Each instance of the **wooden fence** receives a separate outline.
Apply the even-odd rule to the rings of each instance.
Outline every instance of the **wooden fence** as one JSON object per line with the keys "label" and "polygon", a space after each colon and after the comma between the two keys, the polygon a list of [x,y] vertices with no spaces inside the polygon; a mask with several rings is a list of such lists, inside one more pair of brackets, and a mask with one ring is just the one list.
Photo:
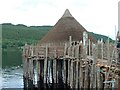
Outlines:
{"label": "wooden fence", "polygon": [[[80,89],[78,90],[87,89],[93,89],[93,88],[98,90],[100,89],[104,89],[108,88],[110,89],[114,88],[118,88],[119,84],[119,78],[118,73],[116,74],[119,70],[118,69],[115,65],[116,65],[116,62],[113,63],[113,59],[115,62],[117,59],[117,51],[114,44],[110,44],[108,38],[108,42],[104,43],[102,41],[98,41],[98,43],[94,44],[87,38],[86,34],[84,35],[83,36],[83,41],[78,42],[72,41],[71,36],[69,42],[70,43],[65,43],[58,46],[53,44],[52,45],[48,44],[47,44],[43,46],[35,46],[25,45],[24,49],[23,50],[23,56],[24,80],[24,88],[27,89],[31,89],[35,88],[42,89],[55,89],[59,88],[68,89]],[[111,72],[113,69],[114,72]],[[111,71],[111,66],[112,68],[112,70]],[[110,82],[107,81],[112,81]]]}

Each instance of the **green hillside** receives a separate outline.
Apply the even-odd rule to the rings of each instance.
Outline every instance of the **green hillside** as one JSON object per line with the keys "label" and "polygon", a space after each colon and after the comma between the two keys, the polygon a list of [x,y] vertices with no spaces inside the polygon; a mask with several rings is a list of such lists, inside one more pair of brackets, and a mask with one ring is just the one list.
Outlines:
{"label": "green hillside", "polygon": [[34,44],[38,42],[37,41],[41,39],[50,29],[51,31],[52,26],[32,26],[28,27],[24,25],[20,24],[19,25],[15,25],[8,23],[4,23],[6,24],[2,24],[2,38],[3,36],[2,41],[2,46],[3,48],[12,47],[17,47],[22,46],[26,43],[30,44]]}
{"label": "green hillside", "polygon": [[[2,48],[15,47],[19,47],[24,46],[25,43],[32,44],[36,44],[38,41],[39,40],[50,30],[52,30],[50,29],[54,26],[31,26],[29,27],[21,24],[15,25],[14,25],[10,23],[6,23],[2,24],[2,38],[3,36],[2,41]],[[106,41],[108,37],[106,36],[97,34],[90,32],[90,34],[94,36],[97,40],[102,38]],[[113,40],[111,39],[110,39],[111,41]]]}

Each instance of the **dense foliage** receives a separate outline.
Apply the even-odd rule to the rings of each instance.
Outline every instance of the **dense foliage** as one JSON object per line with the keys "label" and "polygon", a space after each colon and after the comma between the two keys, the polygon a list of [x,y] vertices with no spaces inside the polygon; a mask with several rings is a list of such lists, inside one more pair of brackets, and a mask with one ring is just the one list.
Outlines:
{"label": "dense foliage", "polygon": [[2,46],[3,48],[12,47],[17,47],[22,46],[26,43],[30,44],[34,44],[38,42],[37,41],[41,39],[52,27],[53,26],[32,26],[28,27],[24,25],[20,24],[19,25],[15,25],[8,23],[4,23],[6,24],[2,24]]}
{"label": "dense foliage", "polygon": [[[15,25],[14,25],[10,23],[5,23],[3,24],[2,25],[2,48],[15,47],[20,47],[25,45],[25,43],[31,44],[35,44],[50,30],[52,30],[50,29],[54,26],[31,26],[29,27],[21,24]],[[103,38],[104,40],[108,40],[106,39],[109,37],[101,35],[90,32],[90,34],[94,36],[97,40]],[[112,40],[111,38],[110,40]]]}

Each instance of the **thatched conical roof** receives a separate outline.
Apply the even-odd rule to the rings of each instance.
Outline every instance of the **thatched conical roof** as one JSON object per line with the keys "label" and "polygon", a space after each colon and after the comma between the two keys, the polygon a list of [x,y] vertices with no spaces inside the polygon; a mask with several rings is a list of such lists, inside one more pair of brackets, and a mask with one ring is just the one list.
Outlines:
{"label": "thatched conical roof", "polygon": [[[40,44],[47,43],[53,43],[68,42],[69,40],[69,36],[72,36],[72,40],[75,41],[79,41],[83,39],[83,32],[86,31],[87,31],[76,19],[72,16],[68,9],[66,9],[65,13],[63,15],[58,21],[52,29],[53,30],[51,30],[45,35],[40,42]],[[89,34],[89,38],[93,41],[95,42],[95,39],[91,36]]]}

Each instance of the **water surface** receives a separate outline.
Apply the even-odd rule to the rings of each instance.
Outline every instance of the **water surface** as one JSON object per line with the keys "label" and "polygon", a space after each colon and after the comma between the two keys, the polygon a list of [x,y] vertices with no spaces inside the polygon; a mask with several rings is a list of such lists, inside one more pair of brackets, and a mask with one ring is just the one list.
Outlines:
{"label": "water surface", "polygon": [[4,88],[23,88],[23,70],[21,64],[22,66],[22,50],[18,48],[6,48],[8,49],[3,49],[2,52],[2,75],[0,75],[0,80],[2,84],[1,87]]}
{"label": "water surface", "polygon": [[2,88],[23,88],[23,71],[22,67],[17,66],[17,67],[6,68],[2,69],[2,77],[0,75],[0,78],[2,78],[2,84]]}

